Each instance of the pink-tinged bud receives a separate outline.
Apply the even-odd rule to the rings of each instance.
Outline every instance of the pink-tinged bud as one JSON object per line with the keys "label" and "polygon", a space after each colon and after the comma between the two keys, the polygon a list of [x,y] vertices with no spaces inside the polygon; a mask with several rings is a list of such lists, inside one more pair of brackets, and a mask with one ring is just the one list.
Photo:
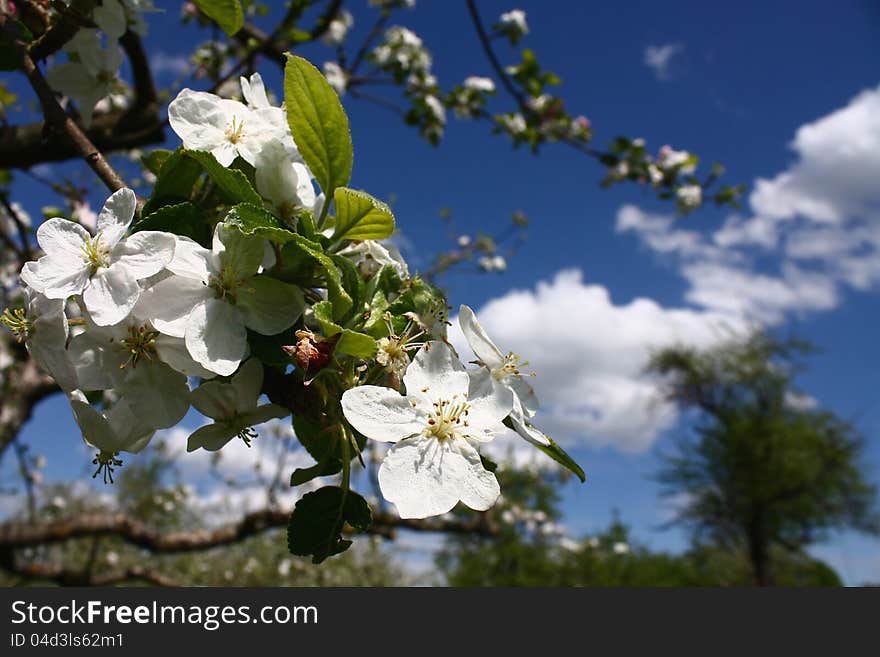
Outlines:
{"label": "pink-tinged bud", "polygon": [[580,128],[584,130],[591,130],[591,122],[586,116],[581,115],[575,118],[575,124]]}
{"label": "pink-tinged bud", "polygon": [[295,334],[298,339],[297,345],[282,346],[286,354],[294,359],[297,366],[308,374],[314,373],[327,366],[332,356],[336,344],[341,334],[326,339],[307,330],[300,330]]}

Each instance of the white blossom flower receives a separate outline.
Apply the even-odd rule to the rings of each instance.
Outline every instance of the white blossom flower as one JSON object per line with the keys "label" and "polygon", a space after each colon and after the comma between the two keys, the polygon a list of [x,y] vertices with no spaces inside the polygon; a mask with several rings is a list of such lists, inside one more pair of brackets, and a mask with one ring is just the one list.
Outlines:
{"label": "white blossom flower", "polygon": [[187,349],[194,360],[208,370],[224,376],[232,374],[246,356],[248,349],[246,327],[264,335],[275,335],[289,328],[302,314],[304,307],[303,294],[298,288],[266,275],[258,274],[265,257],[264,240],[245,236],[237,230],[217,224],[211,251],[190,240],[180,237],[174,258],[166,267],[173,275],[158,282],[144,292],[143,310],[157,330],[167,335],[184,338]]}
{"label": "white blossom flower", "polygon": [[486,93],[495,93],[495,86],[494,81],[490,78],[486,77],[470,76],[464,80],[463,84],[464,88],[475,91]]}
{"label": "white blossom flower", "polygon": [[105,482],[112,479],[113,468],[122,464],[116,457],[120,452],[138,453],[147,445],[155,432],[153,428],[143,423],[143,419],[135,414],[124,400],[115,402],[108,410],[102,413],[93,408],[79,390],[72,392],[69,396],[71,406],[85,442],[98,449],[99,453],[93,462],[98,466],[94,477],[103,471]]}
{"label": "white blossom flower", "polygon": [[110,94],[116,82],[122,58],[119,48],[112,44],[105,49],[101,47],[101,40],[97,30],[85,28],[78,31],[65,47],[67,52],[75,55],[76,60],[54,66],[47,73],[47,82],[55,89],[77,102],[85,125],[90,125],[94,109],[98,101]]}
{"label": "white blossom flower", "polygon": [[243,76],[239,78],[242,93],[248,108],[257,112],[260,118],[270,124],[274,131],[274,136],[268,136],[266,140],[279,140],[285,148],[293,161],[305,164],[296,146],[290,131],[285,110],[270,103],[261,75],[255,71],[248,80]]}
{"label": "white blossom flower", "polygon": [[389,388],[367,385],[347,390],[341,400],[344,416],[358,432],[374,440],[393,443],[380,466],[378,477],[383,496],[395,504],[402,518],[422,518],[447,513],[460,501],[475,510],[486,510],[494,504],[501,492],[494,474],[485,469],[475,445],[490,441],[511,409],[511,403],[492,391],[487,395],[469,395],[469,376],[450,348],[440,342],[430,342],[415,356],[404,377],[406,396]]}
{"label": "white blossom flower", "polygon": [[95,24],[106,34],[108,38],[114,41],[118,39],[125,33],[127,25],[127,21],[125,8],[120,0],[103,0],[100,5],[94,8],[92,15]]}
{"label": "white blossom flower", "polygon": [[656,163],[661,169],[669,169],[679,167],[679,172],[686,175],[692,174],[695,170],[696,166],[693,162],[686,164],[693,157],[687,150],[677,151],[673,149],[668,145],[664,145],[659,151]]}
{"label": "white blossom flower", "polygon": [[267,199],[277,214],[288,223],[294,218],[296,210],[300,208],[314,209],[316,199],[315,190],[311,180],[311,173],[304,163],[291,161],[287,150],[281,142],[273,139],[265,144],[256,159],[256,187],[260,194]]}
{"label": "white blossom flower", "polygon": [[329,24],[325,33],[322,38],[323,42],[329,45],[339,45],[343,43],[348,32],[353,25],[354,21],[352,14],[348,11],[343,9],[336,14]]}
{"label": "white blossom flower", "polygon": [[487,334],[470,307],[462,305],[459,312],[459,324],[464,335],[482,367],[478,370],[471,372],[472,393],[476,391],[494,390],[496,394],[509,397],[512,408],[510,419],[516,432],[528,441],[539,446],[546,446],[551,443],[544,434],[533,427],[527,422],[527,418],[533,417],[538,410],[538,400],[531,386],[526,382],[520,369],[526,365],[519,357],[511,352],[504,355]]}
{"label": "white blossom flower", "polygon": [[436,121],[444,125],[446,121],[446,111],[441,101],[435,95],[425,95],[424,101]]}
{"label": "white blossom flower", "polygon": [[702,188],[698,185],[685,185],[678,188],[676,192],[678,202],[684,209],[690,209],[698,207],[702,202]]}
{"label": "white blossom flower", "polygon": [[339,252],[340,255],[353,259],[357,267],[365,277],[370,277],[387,265],[392,267],[401,278],[409,278],[408,267],[399,250],[393,243],[373,240],[364,240],[351,244]]}
{"label": "white blossom flower", "polygon": [[26,308],[13,311],[7,309],[0,319],[12,332],[17,339],[24,341],[30,355],[38,365],[51,375],[63,390],[70,391],[78,387],[76,374],[66,347],[69,331],[68,323],[64,311],[64,301],[60,299],[50,299],[26,286],[23,290]]}
{"label": "white blossom flower", "polygon": [[105,326],[115,324],[125,318],[138,300],[141,290],[138,282],[159,272],[170,262],[174,253],[176,240],[174,235],[158,231],[141,231],[127,238],[123,237],[133,218],[137,201],[133,190],[123,188],[108,198],[97,220],[97,233],[93,238],[81,225],[65,219],[53,218],[43,223],[37,231],[37,240],[45,255],[37,261],[24,264],[21,277],[27,284],[50,299],[63,299],[81,293],[86,308],[95,324]]}
{"label": "white blossom flower", "polygon": [[[286,123],[282,126],[278,122],[275,110],[282,111],[278,108],[266,107],[254,109],[234,100],[223,99],[218,96],[184,88],[168,106],[168,116],[171,127],[181,139],[186,149],[210,151],[221,165],[228,166],[239,156],[249,163],[255,166],[257,156],[267,141],[274,139],[284,142],[286,137],[292,143]],[[261,102],[266,98],[261,81],[255,90],[253,80],[248,93]]]}
{"label": "white blossom flower", "polygon": [[164,335],[158,332],[146,318],[142,318],[137,305],[130,315],[121,323],[106,327],[96,326],[86,318],[86,329],[71,340],[69,350],[76,372],[80,388],[84,390],[115,390],[126,400],[133,412],[157,429],[173,426],[183,418],[189,408],[188,376],[211,378],[213,374],[203,368],[190,357],[183,339]]}
{"label": "white blossom flower", "polygon": [[526,14],[523,10],[515,9],[501,14],[498,23],[501,28],[512,35],[521,36],[527,34],[529,30],[526,18]]}
{"label": "white blossom flower", "polygon": [[511,134],[515,136],[524,133],[528,127],[525,119],[521,113],[513,113],[511,114],[501,115],[498,119],[502,126]]}
{"label": "white blossom flower", "polygon": [[344,95],[347,89],[348,81],[348,75],[337,62],[332,61],[328,61],[323,64],[323,72],[328,82],[340,96]]}
{"label": "white blossom flower", "polygon": [[628,544],[624,542],[615,542],[612,547],[613,552],[618,555],[624,555],[630,553],[630,548]]}
{"label": "white blossom flower", "polygon": [[189,436],[186,451],[191,452],[201,447],[209,451],[217,451],[234,438],[239,437],[249,445],[251,440],[257,436],[252,427],[270,420],[286,417],[290,412],[283,407],[273,403],[258,405],[263,379],[263,368],[258,359],[251,359],[244,363],[228,383],[213,381],[206,382],[193,391],[191,397],[192,405],[206,417],[212,418],[214,422],[198,429]]}

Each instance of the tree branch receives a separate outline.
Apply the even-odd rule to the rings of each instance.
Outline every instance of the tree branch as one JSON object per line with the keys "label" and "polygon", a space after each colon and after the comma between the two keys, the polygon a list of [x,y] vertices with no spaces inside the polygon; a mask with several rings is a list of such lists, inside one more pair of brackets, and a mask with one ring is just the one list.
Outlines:
{"label": "tree branch", "polygon": [[179,582],[157,571],[139,566],[131,566],[126,569],[111,571],[98,574],[91,574],[80,570],[65,568],[57,564],[48,564],[37,562],[23,565],[11,564],[4,564],[4,568],[12,574],[17,575],[28,580],[49,580],[61,586],[110,586],[132,581],[141,581],[162,587],[180,587]]}
{"label": "tree branch", "polygon": [[60,105],[48,83],[23,44],[17,43],[20,52],[22,69],[38,97],[48,124],[53,128],[66,136],[76,150],[85,160],[110,191],[114,192],[127,186],[123,180],[98,149]]}
{"label": "tree branch", "polygon": [[[215,529],[172,532],[162,532],[124,514],[86,514],[59,521],[33,524],[17,521],[0,524],[0,550],[48,545],[83,537],[112,536],[154,553],[176,553],[195,552],[236,543],[269,530],[287,526],[291,512],[282,510],[264,509],[248,513],[239,521]],[[386,513],[375,514],[369,533],[392,539],[397,529],[407,529],[416,531],[484,535],[496,535],[498,530],[485,516],[480,516],[473,521],[450,520],[424,520],[402,519]]]}
{"label": "tree branch", "polygon": [[0,403],[0,454],[2,454],[31,416],[34,406],[43,399],[59,390],[53,379],[40,371],[34,361],[25,356],[5,371],[6,383]]}

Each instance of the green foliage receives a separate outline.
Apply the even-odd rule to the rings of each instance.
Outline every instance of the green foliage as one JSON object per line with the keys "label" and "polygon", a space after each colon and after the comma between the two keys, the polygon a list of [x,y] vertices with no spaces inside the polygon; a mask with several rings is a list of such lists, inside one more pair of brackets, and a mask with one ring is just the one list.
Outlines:
{"label": "green foliage", "polygon": [[[525,423],[530,431],[540,434],[550,443],[546,445],[535,443],[536,447],[552,459],[573,473],[579,478],[581,482],[586,482],[586,477],[584,471],[555,441],[533,425],[526,421]],[[508,417],[503,423],[509,428],[515,431],[515,427]]]}
{"label": "green foliage", "polygon": [[761,332],[743,340],[734,340],[706,352],[679,346],[655,353],[650,370],[665,376],[668,399],[700,413],[692,433],[681,438],[657,475],[666,495],[685,496],[687,501],[675,521],[690,528],[697,538],[708,537],[721,544],[748,546],[757,582],[770,583],[773,578],[772,550],[780,548],[795,553],[826,535],[829,530],[848,527],[875,534],[880,528],[876,506],[876,487],[869,482],[861,463],[863,441],[853,426],[826,410],[799,406],[791,401],[797,394],[793,380],[806,345],[796,341],[781,341]]}
{"label": "green foliage", "polygon": [[147,230],[165,231],[181,236],[188,237],[205,246],[209,245],[211,240],[210,228],[206,221],[205,214],[201,207],[189,202],[185,202],[174,205],[166,205],[159,208],[133,225],[132,232]]}
{"label": "green foliage", "polygon": [[369,505],[362,496],[344,488],[333,486],[328,486],[307,494],[299,500],[291,516],[288,528],[288,547],[292,554],[303,556],[312,555],[313,563],[320,563],[328,557],[347,550],[351,545],[351,541],[342,538],[343,527],[346,523],[359,531],[366,531],[373,522]]}
{"label": "green foliage", "polygon": [[179,149],[163,158],[156,158],[161,160],[159,171],[151,196],[145,205],[142,212],[143,216],[148,216],[163,206],[178,203],[189,200],[198,179],[202,173],[202,169],[198,162],[187,157],[183,149]]}
{"label": "green foliage", "polygon": [[232,207],[224,219],[225,223],[236,228],[246,235],[264,238],[278,244],[284,244],[294,239],[296,234],[284,227],[276,217],[260,206],[248,203],[242,203]]}
{"label": "green foliage", "polygon": [[221,29],[228,35],[231,36],[238,32],[242,27],[244,23],[244,15],[240,0],[194,0],[196,6],[207,16],[216,22]]}
{"label": "green foliage", "polygon": [[[321,244],[307,239],[297,234],[291,233],[291,240],[282,250],[282,260],[287,270],[287,274],[283,269],[277,273],[278,277],[289,282],[301,282],[296,279],[315,268],[322,283],[327,289],[329,298],[333,308],[333,316],[334,320],[344,317],[352,307],[353,301],[351,296],[344,286],[342,274],[335,264],[332,258],[326,255]],[[302,268],[303,260],[310,266],[308,270]]]}
{"label": "green foliage", "polygon": [[387,205],[362,191],[339,187],[334,191],[335,218],[334,239],[365,240],[379,240],[387,238],[393,233],[395,224],[394,216]]}
{"label": "green foliage", "polygon": [[260,206],[262,205],[262,198],[253,188],[246,175],[238,169],[224,167],[218,163],[215,157],[209,152],[190,150],[185,150],[184,155],[198,162],[224,198],[231,204],[244,203]]}
{"label": "green foliage", "polygon": [[346,185],[350,179],[353,159],[353,149],[348,120],[337,94],[328,83],[324,75],[305,59],[288,54],[284,82],[284,95],[289,125],[300,152],[326,196],[328,203],[336,188]]}

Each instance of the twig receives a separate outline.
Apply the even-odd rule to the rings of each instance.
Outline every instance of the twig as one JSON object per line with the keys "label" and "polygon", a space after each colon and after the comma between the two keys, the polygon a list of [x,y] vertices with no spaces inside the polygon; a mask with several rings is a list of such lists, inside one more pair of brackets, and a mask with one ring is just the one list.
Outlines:
{"label": "twig", "polygon": [[466,0],[468,9],[473,23],[485,53],[489,61],[508,93],[517,101],[518,105],[522,108],[526,108],[525,98],[520,90],[516,88],[513,82],[502,67],[492,46],[491,41],[485,29],[474,0]]}
{"label": "twig", "polygon": [[65,112],[58,102],[43,75],[21,42],[16,42],[20,52],[22,69],[37,95],[48,123],[60,132],[66,135],[72,144],[110,191],[114,192],[127,186],[123,180],[102,154],[69,116]]}

